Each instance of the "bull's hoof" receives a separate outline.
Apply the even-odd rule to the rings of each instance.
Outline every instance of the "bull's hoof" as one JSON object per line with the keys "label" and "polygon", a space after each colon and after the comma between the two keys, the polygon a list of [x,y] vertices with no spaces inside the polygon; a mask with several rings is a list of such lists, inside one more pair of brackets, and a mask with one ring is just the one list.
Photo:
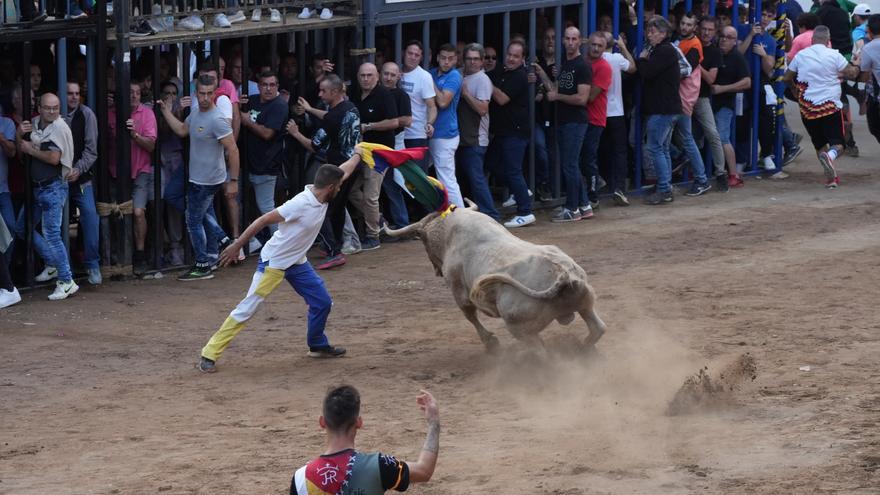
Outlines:
{"label": "bull's hoof", "polygon": [[569,313],[569,314],[562,316],[561,316],[557,318],[557,322],[562,325],[568,325],[573,321],[575,317],[575,313]]}
{"label": "bull's hoof", "polygon": [[501,349],[500,342],[495,336],[491,336],[488,340],[484,342],[485,347],[488,354],[493,355],[498,355]]}

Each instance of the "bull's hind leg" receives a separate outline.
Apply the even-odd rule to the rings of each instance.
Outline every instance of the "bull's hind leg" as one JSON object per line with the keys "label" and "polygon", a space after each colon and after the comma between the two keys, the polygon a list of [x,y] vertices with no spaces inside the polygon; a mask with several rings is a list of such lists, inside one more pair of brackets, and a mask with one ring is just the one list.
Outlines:
{"label": "bull's hind leg", "polygon": [[589,350],[593,348],[598,341],[606,331],[606,326],[595,310],[595,293],[589,286],[587,294],[584,298],[584,303],[578,312],[587,324],[589,330],[589,334],[587,338],[584,342],[584,346]]}
{"label": "bull's hind leg", "polygon": [[477,314],[477,310],[475,306],[467,305],[462,305],[461,308],[467,320],[472,323],[476,330],[481,341],[484,345],[488,353],[494,353],[498,351],[500,344],[497,338],[494,334],[486,329],[479,320]]}

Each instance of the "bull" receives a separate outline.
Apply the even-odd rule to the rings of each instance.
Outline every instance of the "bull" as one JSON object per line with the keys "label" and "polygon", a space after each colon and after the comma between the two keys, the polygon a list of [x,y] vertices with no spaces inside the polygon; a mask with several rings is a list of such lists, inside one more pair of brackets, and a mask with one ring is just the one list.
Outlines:
{"label": "bull", "polygon": [[478,313],[503,320],[509,333],[518,340],[543,346],[539,333],[555,320],[564,325],[571,324],[577,312],[586,323],[589,333],[584,342],[584,347],[591,350],[607,328],[595,310],[596,293],[588,283],[585,271],[558,247],[550,245],[536,245],[518,238],[491,218],[476,211],[476,205],[466,199],[469,207],[456,209],[444,216],[434,211],[418,222],[400,229],[385,229],[387,235],[395,237],[419,234],[437,276],[442,276],[452,291],[454,299],[468,321],[474,326],[481,341],[490,353],[498,350],[499,340],[480,323]]}

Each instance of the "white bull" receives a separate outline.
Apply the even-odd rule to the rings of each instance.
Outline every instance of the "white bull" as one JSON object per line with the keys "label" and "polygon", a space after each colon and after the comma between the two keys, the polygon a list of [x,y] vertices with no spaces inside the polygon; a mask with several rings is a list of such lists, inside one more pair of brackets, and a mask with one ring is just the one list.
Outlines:
{"label": "white bull", "polygon": [[489,217],[477,212],[474,204],[466,199],[470,207],[455,209],[445,217],[433,212],[418,222],[398,230],[385,230],[390,237],[418,233],[438,276],[444,277],[451,289],[455,300],[467,319],[473,324],[481,340],[490,353],[498,349],[498,339],[482,325],[478,318],[478,311],[491,317],[503,319],[509,332],[517,339],[543,345],[538,334],[554,320],[564,325],[572,323],[576,311],[586,323],[590,333],[583,344],[590,350],[605,332],[606,326],[594,309],[595,292],[588,283],[585,271],[556,246],[536,245],[520,239]]}

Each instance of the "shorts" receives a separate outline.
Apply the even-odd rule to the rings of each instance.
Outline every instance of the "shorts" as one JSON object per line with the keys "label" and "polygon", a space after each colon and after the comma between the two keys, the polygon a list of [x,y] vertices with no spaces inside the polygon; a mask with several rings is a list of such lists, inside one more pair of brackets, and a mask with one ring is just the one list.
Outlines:
{"label": "shorts", "polygon": [[151,172],[140,172],[133,183],[132,198],[133,208],[138,208],[142,209],[146,208],[147,202],[154,200],[154,174]]}
{"label": "shorts", "polygon": [[722,107],[715,111],[715,118],[716,126],[722,145],[728,145],[732,144],[733,132],[734,129],[733,122],[734,109],[726,107]]}
{"label": "shorts", "polygon": [[807,119],[802,116],[802,120],[815,149],[819,150],[826,146],[844,146],[845,142],[844,137],[844,123],[842,111],[838,110],[835,113],[815,119]]}

